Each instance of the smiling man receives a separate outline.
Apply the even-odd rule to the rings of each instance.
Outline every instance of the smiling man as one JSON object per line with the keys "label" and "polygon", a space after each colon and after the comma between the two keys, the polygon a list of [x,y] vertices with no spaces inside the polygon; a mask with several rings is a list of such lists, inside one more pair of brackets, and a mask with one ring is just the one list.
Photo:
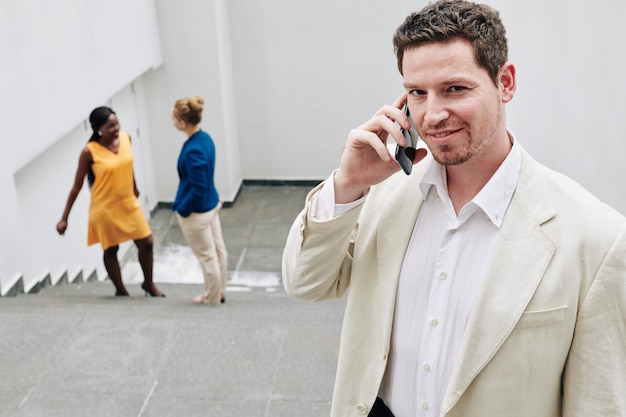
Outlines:
{"label": "smiling man", "polygon": [[[394,36],[394,45],[405,90],[393,104],[383,106],[371,119],[349,133],[337,170],[308,196],[305,207],[292,226],[283,255],[283,283],[288,293],[311,301],[341,297],[349,288],[331,416],[473,416],[574,417],[626,415],[626,219],[570,179],[539,164],[522,148],[506,125],[505,106],[515,96],[516,68],[509,60],[505,30],[497,12],[486,5],[450,0],[435,3],[407,17]],[[412,174],[405,176],[385,146],[390,135],[400,145],[407,144],[400,129],[412,126],[402,109],[407,104],[413,124],[427,147],[416,150]]]}

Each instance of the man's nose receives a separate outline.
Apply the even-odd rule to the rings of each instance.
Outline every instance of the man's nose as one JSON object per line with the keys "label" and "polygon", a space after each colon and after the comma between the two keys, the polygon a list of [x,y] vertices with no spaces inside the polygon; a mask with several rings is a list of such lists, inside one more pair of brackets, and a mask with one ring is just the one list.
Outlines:
{"label": "man's nose", "polygon": [[426,100],[425,107],[424,122],[428,125],[433,126],[438,124],[449,117],[449,113],[444,99],[435,95],[429,95]]}

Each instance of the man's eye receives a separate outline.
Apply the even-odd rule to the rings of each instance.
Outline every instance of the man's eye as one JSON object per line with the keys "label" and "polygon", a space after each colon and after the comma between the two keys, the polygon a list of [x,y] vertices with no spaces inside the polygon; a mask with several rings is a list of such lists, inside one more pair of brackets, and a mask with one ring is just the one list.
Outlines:
{"label": "man's eye", "polygon": [[422,90],[417,90],[411,90],[410,93],[411,95],[416,96],[422,96],[426,94],[426,92]]}
{"label": "man's eye", "polygon": [[450,86],[450,91],[453,92],[460,92],[465,90],[468,88],[461,86],[452,86],[451,88]]}

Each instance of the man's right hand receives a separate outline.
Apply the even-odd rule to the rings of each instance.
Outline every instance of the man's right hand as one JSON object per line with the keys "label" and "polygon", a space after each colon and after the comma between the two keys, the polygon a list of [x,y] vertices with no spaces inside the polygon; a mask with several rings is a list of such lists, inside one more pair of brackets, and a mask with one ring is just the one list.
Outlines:
{"label": "man's right hand", "polygon": [[[334,176],[335,202],[339,204],[352,202],[358,199],[366,193],[370,186],[380,183],[401,169],[387,148],[387,140],[390,134],[399,145],[406,145],[406,141],[401,132],[399,125],[406,129],[410,129],[410,122],[402,110],[406,100],[406,93],[404,93],[391,105],[386,105],[381,108],[367,122],[350,132],[342,153],[339,167]],[[425,149],[418,149],[415,156],[414,163],[420,162],[427,154]]]}

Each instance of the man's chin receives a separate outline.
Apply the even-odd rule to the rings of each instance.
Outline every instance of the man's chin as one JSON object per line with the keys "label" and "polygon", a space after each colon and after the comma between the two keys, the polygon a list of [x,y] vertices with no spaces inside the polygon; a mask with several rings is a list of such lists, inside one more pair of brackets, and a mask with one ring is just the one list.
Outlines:
{"label": "man's chin", "polygon": [[436,150],[435,151],[431,150],[431,153],[435,161],[442,165],[459,165],[469,160],[470,156],[466,154],[460,154],[456,152],[448,147],[444,147]]}

